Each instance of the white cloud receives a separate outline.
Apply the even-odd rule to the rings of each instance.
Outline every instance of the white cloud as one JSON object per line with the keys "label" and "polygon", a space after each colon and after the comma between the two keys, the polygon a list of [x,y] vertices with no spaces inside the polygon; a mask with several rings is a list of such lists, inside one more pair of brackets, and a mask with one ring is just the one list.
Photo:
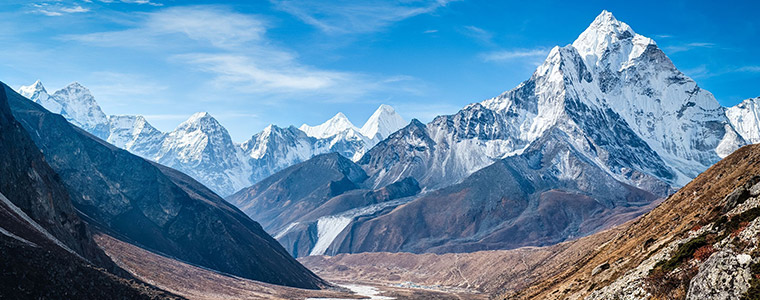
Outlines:
{"label": "white cloud", "polygon": [[405,19],[423,14],[431,13],[453,1],[450,0],[428,0],[394,1],[372,0],[365,1],[349,0],[327,1],[291,0],[270,0],[277,8],[291,14],[306,23],[314,26],[325,32],[334,34],[363,33],[378,31]]}
{"label": "white cloud", "polygon": [[335,101],[339,102],[354,101],[368,92],[393,88],[409,81],[396,78],[380,78],[360,73],[325,70],[299,62],[297,53],[279,46],[266,37],[268,23],[257,16],[238,13],[228,8],[219,6],[191,6],[169,8],[139,15],[137,23],[131,28],[125,30],[64,36],[63,39],[104,47],[134,48],[152,52],[163,52],[169,62],[211,75],[209,82],[215,88],[220,90],[262,94],[269,101],[302,95],[322,95],[323,101]]}
{"label": "white cloud", "polygon": [[168,41],[176,39],[178,35],[203,43],[208,43],[213,47],[228,48],[239,47],[246,43],[261,40],[266,28],[264,22],[252,16],[238,13],[225,8],[214,6],[196,6],[192,7],[173,7],[156,12],[139,15],[143,18],[138,27],[127,30],[64,36],[64,39],[75,40],[101,46],[126,47],[153,47],[166,46]]}
{"label": "white cloud", "polygon": [[738,68],[739,73],[740,72],[757,73],[760,73],[760,66],[745,66],[743,67]]}
{"label": "white cloud", "polygon": [[289,91],[296,90],[318,90],[336,87],[338,83],[347,81],[351,76],[346,73],[324,71],[299,65],[296,61],[289,60],[272,63],[262,58],[236,54],[215,54],[194,53],[174,56],[173,59],[196,67],[203,71],[216,74],[216,84],[234,87],[253,92],[257,92],[277,90]]}
{"label": "white cloud", "polygon": [[693,42],[687,43],[664,47],[668,54],[672,54],[698,49],[715,48],[717,45],[713,43],[703,42]]}
{"label": "white cloud", "polygon": [[505,50],[496,51],[487,53],[481,54],[481,58],[485,61],[492,62],[502,62],[516,59],[535,58],[541,58],[547,56],[549,51],[548,49],[540,48],[536,49],[527,49]]}
{"label": "white cloud", "polygon": [[468,26],[464,26],[464,34],[480,42],[486,43],[487,44],[491,44],[493,35],[489,32],[481,28],[474,26],[470,25]]}
{"label": "white cloud", "polygon": [[91,10],[89,8],[85,8],[79,5],[67,6],[63,4],[59,3],[39,3],[37,4],[32,4],[31,7],[32,7],[31,12],[48,16],[62,16],[66,14],[81,13],[89,12]]}

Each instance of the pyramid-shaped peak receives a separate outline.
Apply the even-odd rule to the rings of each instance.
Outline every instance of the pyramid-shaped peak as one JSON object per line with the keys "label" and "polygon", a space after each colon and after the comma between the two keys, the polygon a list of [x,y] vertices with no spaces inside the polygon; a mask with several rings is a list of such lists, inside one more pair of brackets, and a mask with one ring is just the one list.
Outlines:
{"label": "pyramid-shaped peak", "polygon": [[[611,12],[605,10],[595,18],[593,22],[586,28],[572,44],[589,67],[593,69],[598,65],[608,65],[614,68],[619,68],[625,66],[629,60],[636,58],[650,45],[656,45],[653,40],[637,34],[633,30],[630,26],[623,22],[616,19]],[[605,56],[606,61],[599,61]]]}
{"label": "pyramid-shaped peak", "polygon": [[63,90],[72,90],[79,91],[87,93],[90,93],[89,89],[84,86],[78,82],[76,80],[65,87]]}
{"label": "pyramid-shaped peak", "polygon": [[342,112],[338,112],[337,114],[332,117],[329,121],[338,121],[342,122],[344,121],[348,122],[348,118]]}
{"label": "pyramid-shaped peak", "polygon": [[390,112],[395,113],[395,109],[391,106],[386,104],[381,104],[377,110],[378,111],[386,112]]}
{"label": "pyramid-shaped peak", "polygon": [[217,121],[207,112],[197,112],[190,116],[186,122],[195,123],[206,120],[208,120]]}
{"label": "pyramid-shaped peak", "polygon": [[630,39],[634,37],[635,33],[630,26],[623,22],[617,20],[610,12],[605,10],[594,19],[594,20],[580,36],[574,41],[573,45],[580,50],[582,48],[593,47],[597,47],[601,44],[609,43],[612,40],[617,40]]}
{"label": "pyramid-shaped peak", "polygon": [[41,81],[42,80],[36,80],[30,87],[34,88],[35,89],[41,90],[45,90],[45,89]]}
{"label": "pyramid-shaped peak", "polygon": [[385,104],[381,104],[380,106],[367,121],[360,130],[363,135],[369,138],[373,138],[377,137],[380,139],[384,139],[397,130],[404,127],[407,123],[401,116],[397,114],[394,108]]}

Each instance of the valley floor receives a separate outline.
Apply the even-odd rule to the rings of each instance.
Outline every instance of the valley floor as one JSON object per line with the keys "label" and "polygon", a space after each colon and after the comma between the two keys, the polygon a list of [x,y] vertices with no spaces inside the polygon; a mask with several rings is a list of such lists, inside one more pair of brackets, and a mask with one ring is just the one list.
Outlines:
{"label": "valley floor", "polygon": [[394,285],[370,281],[349,281],[345,280],[331,281],[338,287],[332,290],[308,290],[274,285],[223,274],[156,254],[104,234],[98,234],[95,239],[99,246],[104,249],[114,262],[143,281],[159,288],[190,299],[205,300],[230,299],[306,299],[317,300],[350,299],[373,299],[380,300],[403,299],[487,299],[484,295],[461,292],[427,289],[422,287]]}

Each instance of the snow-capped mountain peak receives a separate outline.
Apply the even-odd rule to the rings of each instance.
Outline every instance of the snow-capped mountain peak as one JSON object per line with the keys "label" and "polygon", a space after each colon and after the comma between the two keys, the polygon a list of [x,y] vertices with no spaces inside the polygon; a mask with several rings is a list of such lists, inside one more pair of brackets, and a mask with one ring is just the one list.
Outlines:
{"label": "snow-capped mountain peak", "polygon": [[68,121],[102,139],[106,139],[109,134],[109,123],[108,118],[97,103],[89,90],[77,82],[72,83],[62,89],[57,91],[51,95],[49,95],[42,84],[39,80],[29,86],[23,86],[18,91],[24,96],[46,108],[47,110],[64,116]]}
{"label": "snow-capped mountain peak", "polygon": [[649,44],[656,45],[652,39],[636,34],[630,26],[623,22],[617,20],[610,12],[605,10],[601,13],[579,37],[574,41],[572,45],[578,52],[588,67],[593,70],[599,67],[609,66],[612,71],[618,71],[622,68],[626,67],[631,60],[641,55]]}
{"label": "snow-capped mountain peak", "polygon": [[211,132],[223,129],[226,133],[226,129],[212,116],[207,112],[197,112],[192,115],[185,121],[180,124],[175,131],[187,131],[187,132],[199,130],[205,132]]}
{"label": "snow-capped mountain peak", "polygon": [[342,132],[348,129],[350,129],[358,131],[358,128],[352,123],[348,119],[342,112],[338,112],[335,116],[323,123],[319,125],[314,126],[310,126],[304,123],[299,129],[303,131],[308,135],[317,138],[325,138],[333,136]]}
{"label": "snow-capped mountain peak", "polygon": [[47,91],[40,80],[38,80],[33,84],[28,86],[24,86],[20,87],[18,92],[23,96],[41,105],[51,112],[59,114],[61,113],[62,107],[60,103],[51,98]]}
{"label": "snow-capped mountain peak", "polygon": [[388,105],[382,104],[373,114],[363,126],[360,130],[361,134],[371,139],[381,140],[387,137],[392,133],[405,126],[407,123],[401,116],[397,114],[393,107]]}
{"label": "snow-capped mountain peak", "polygon": [[137,154],[146,158],[153,159],[156,154],[160,149],[165,134],[154,127],[142,116],[126,115],[113,115],[109,117],[110,125],[110,133],[107,139],[108,142],[118,147],[128,150],[133,153]]}
{"label": "snow-capped mountain peak", "polygon": [[35,94],[42,93],[48,94],[42,83],[39,79],[32,84],[32,85],[27,86],[23,86],[19,88],[19,93],[23,96],[28,98],[32,98]]}

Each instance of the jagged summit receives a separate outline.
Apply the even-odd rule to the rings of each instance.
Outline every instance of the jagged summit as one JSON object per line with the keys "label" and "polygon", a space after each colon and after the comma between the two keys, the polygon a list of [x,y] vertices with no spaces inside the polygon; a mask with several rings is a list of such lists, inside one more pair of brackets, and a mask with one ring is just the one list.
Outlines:
{"label": "jagged summit", "polygon": [[185,121],[180,124],[175,131],[189,131],[200,130],[205,132],[218,131],[222,130],[227,133],[226,129],[210,114],[207,112],[197,112],[192,115]]}
{"label": "jagged summit", "polygon": [[47,93],[47,92],[42,83],[40,80],[36,80],[32,85],[27,86],[23,86],[19,88],[19,93],[25,97],[30,98],[36,92],[43,92]]}
{"label": "jagged summit", "polygon": [[317,138],[325,138],[333,136],[339,133],[349,129],[358,131],[358,128],[352,123],[349,120],[342,112],[338,112],[337,114],[325,122],[319,125],[314,126],[310,126],[304,123],[299,129],[303,131],[308,135]]}
{"label": "jagged summit", "polygon": [[630,26],[623,22],[617,20],[610,12],[605,10],[598,16],[595,19],[585,31],[574,41],[572,45],[578,52],[583,59],[587,66],[591,69],[608,66],[614,71],[626,66],[629,61],[639,56],[646,50],[649,45],[656,45],[652,39],[636,34]]}
{"label": "jagged summit", "polygon": [[77,82],[74,82],[50,95],[38,79],[35,83],[29,86],[22,86],[19,90],[20,94],[29,99],[41,105],[49,111],[63,116],[68,120],[77,126],[102,139],[107,139],[109,132],[108,118],[97,103],[89,90]]}

